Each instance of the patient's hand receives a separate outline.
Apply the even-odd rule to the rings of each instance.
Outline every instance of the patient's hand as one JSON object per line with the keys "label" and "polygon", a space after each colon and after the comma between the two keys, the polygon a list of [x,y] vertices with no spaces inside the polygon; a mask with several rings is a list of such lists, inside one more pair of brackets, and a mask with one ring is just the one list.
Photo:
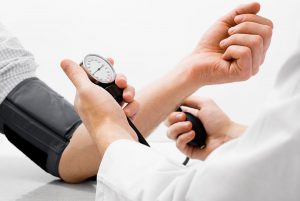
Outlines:
{"label": "patient's hand", "polygon": [[170,114],[166,121],[166,125],[169,126],[167,135],[171,139],[176,141],[176,145],[180,151],[186,155],[191,158],[203,160],[215,149],[224,143],[230,140],[238,137],[245,131],[246,127],[238,124],[230,120],[228,116],[219,108],[213,100],[206,98],[192,97],[188,97],[183,104],[189,107],[183,107],[183,110],[192,114],[200,119],[204,126],[207,133],[206,147],[202,149],[196,147],[190,146],[187,143],[191,141],[194,137],[195,133],[192,129],[192,124],[185,120],[185,114],[182,112],[174,112]]}
{"label": "patient's hand", "polygon": [[190,70],[190,76],[192,81],[201,85],[231,82],[245,80],[256,74],[264,60],[266,52],[270,44],[272,33],[273,25],[270,20],[260,16],[257,14],[260,9],[260,5],[257,3],[251,3],[249,4],[241,5],[217,21],[204,35],[192,53],[185,58],[180,64],[180,66],[187,66]]}
{"label": "patient's hand", "polygon": [[60,64],[66,74],[72,82],[76,88],[75,108],[80,116],[89,133],[95,141],[101,156],[103,155],[107,147],[113,142],[120,139],[137,139],[136,135],[129,125],[127,121],[125,113],[129,116],[132,117],[137,111],[137,105],[134,101],[134,89],[127,85],[126,78],[119,75],[116,80],[116,84],[121,88],[124,88],[123,97],[128,104],[124,109],[125,114],[121,107],[106,90],[96,85],[90,81],[87,75],[79,65],[70,60],[65,60]]}

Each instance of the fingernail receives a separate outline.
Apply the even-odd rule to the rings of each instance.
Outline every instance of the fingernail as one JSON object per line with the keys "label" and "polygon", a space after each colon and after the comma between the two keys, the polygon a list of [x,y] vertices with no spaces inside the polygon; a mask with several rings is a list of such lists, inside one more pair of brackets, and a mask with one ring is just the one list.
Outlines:
{"label": "fingernail", "polygon": [[223,47],[225,45],[226,41],[226,39],[225,39],[220,42],[220,46]]}
{"label": "fingernail", "polygon": [[194,136],[192,131],[189,135],[189,138],[192,138],[193,140]]}
{"label": "fingernail", "polygon": [[177,118],[175,119],[181,119],[183,115],[180,113],[178,115],[177,113],[175,117]]}
{"label": "fingernail", "polygon": [[231,34],[235,31],[235,27],[231,27],[230,29],[229,27],[228,33]]}
{"label": "fingernail", "polygon": [[126,91],[128,92],[123,93],[124,96],[128,98],[131,97],[132,97],[132,93],[130,91]]}
{"label": "fingernail", "polygon": [[186,122],[185,123],[185,127],[189,127],[190,126],[190,122],[188,121]]}
{"label": "fingernail", "polygon": [[235,23],[240,23],[242,21],[243,17],[244,16],[239,15],[234,18]]}

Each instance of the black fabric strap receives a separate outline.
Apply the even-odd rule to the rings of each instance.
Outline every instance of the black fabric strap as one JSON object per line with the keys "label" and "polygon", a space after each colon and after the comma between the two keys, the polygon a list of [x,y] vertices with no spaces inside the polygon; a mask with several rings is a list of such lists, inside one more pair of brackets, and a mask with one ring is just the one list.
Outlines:
{"label": "black fabric strap", "polygon": [[112,84],[110,85],[106,87],[105,86],[105,90],[109,92],[118,103],[121,103],[123,100],[123,89],[120,89],[116,84]]}
{"label": "black fabric strap", "polygon": [[140,143],[150,147],[150,146],[143,136],[140,132],[135,126],[129,118],[127,118],[129,124],[136,133],[138,137],[138,139]]}
{"label": "black fabric strap", "polygon": [[[123,100],[123,89],[120,89],[117,85],[113,83],[114,84],[108,85],[110,86],[105,87],[105,91],[106,89],[114,98],[118,103],[121,103]],[[129,124],[136,133],[138,137],[138,139],[140,143],[150,147],[150,146],[143,136],[133,123],[128,117],[127,119]],[[104,86],[98,85],[102,87]]]}
{"label": "black fabric strap", "polygon": [[81,121],[74,109],[72,105],[61,96],[54,91],[43,82],[37,78],[30,78],[23,81],[12,90],[0,106],[0,126],[9,141],[13,144],[38,165],[43,169],[55,176],[59,176],[58,167],[61,156],[74,132],[81,123]]}

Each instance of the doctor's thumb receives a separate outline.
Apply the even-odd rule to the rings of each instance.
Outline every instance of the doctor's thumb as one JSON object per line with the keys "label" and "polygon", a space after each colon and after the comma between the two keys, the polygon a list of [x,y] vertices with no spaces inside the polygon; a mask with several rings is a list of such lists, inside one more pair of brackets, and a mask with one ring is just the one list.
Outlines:
{"label": "doctor's thumb", "polygon": [[82,89],[86,88],[92,84],[88,77],[86,73],[78,64],[71,60],[67,59],[66,59],[62,61],[60,65],[63,70],[73,84],[79,92]]}

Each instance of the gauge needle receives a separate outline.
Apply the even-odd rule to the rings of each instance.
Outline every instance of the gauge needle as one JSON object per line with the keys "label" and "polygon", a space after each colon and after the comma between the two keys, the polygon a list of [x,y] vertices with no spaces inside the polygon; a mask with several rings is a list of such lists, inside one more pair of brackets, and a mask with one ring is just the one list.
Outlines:
{"label": "gauge needle", "polygon": [[95,75],[103,66],[103,63],[102,65],[91,75]]}

